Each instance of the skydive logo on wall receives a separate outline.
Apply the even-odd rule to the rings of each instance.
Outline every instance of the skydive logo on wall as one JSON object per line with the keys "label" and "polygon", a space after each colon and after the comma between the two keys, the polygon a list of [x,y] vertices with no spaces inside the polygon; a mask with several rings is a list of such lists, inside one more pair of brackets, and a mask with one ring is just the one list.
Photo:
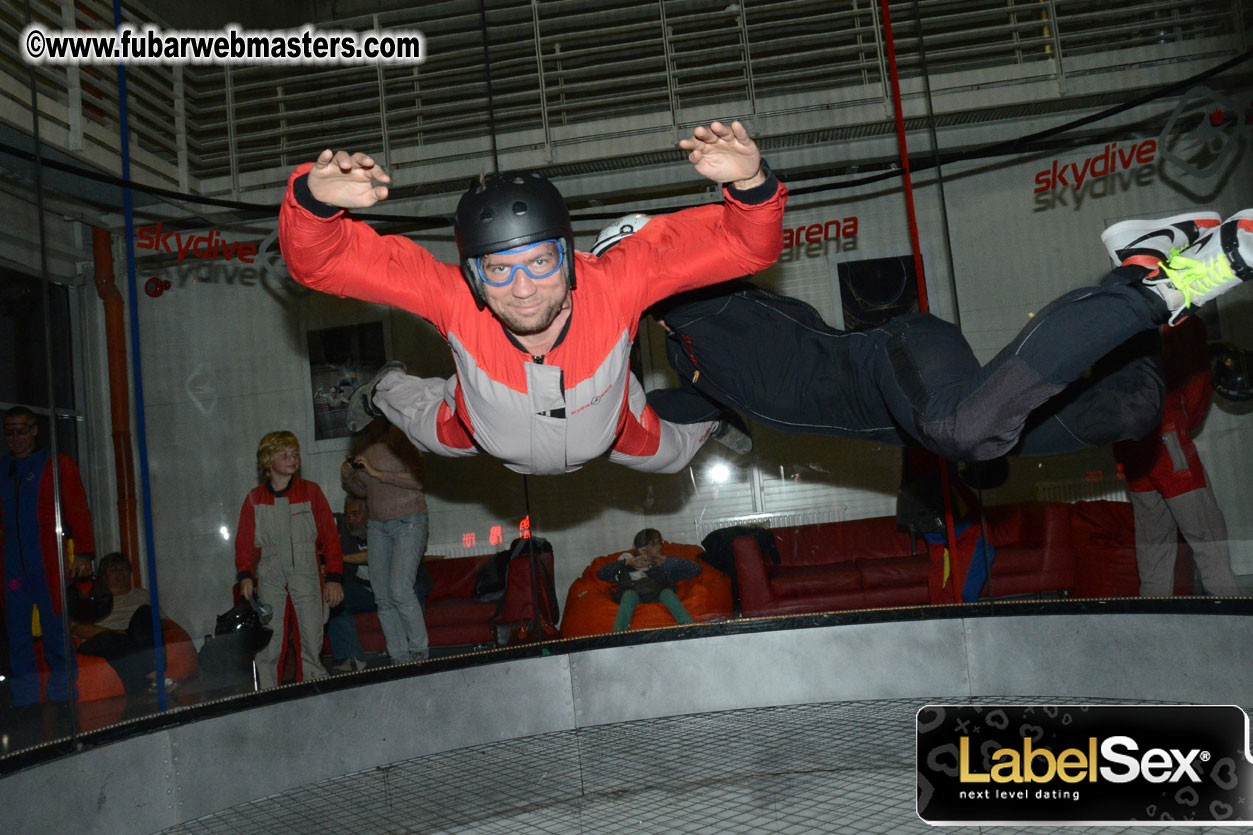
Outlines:
{"label": "skydive logo on wall", "polygon": [[201,235],[165,229],[160,221],[156,227],[142,227],[137,230],[135,245],[137,249],[178,256],[177,261],[181,264],[189,255],[197,259],[230,260],[234,259],[251,264],[258,252],[258,245],[253,243],[227,242],[216,229]]}
{"label": "skydive logo on wall", "polygon": [[1253,763],[1248,754],[1248,717],[1235,706],[926,706],[917,713],[917,813],[926,822],[937,825],[1030,824],[1245,824],[1253,820]]}
{"label": "skydive logo on wall", "polygon": [[1156,159],[1157,141],[1150,139],[1119,148],[1117,142],[1106,145],[1101,152],[1080,162],[1064,162],[1056,159],[1052,161],[1051,167],[1040,171],[1035,176],[1036,194],[1069,187],[1081,190],[1087,180],[1106,177],[1132,168],[1151,164]]}
{"label": "skydive logo on wall", "polygon": [[1126,144],[1112,143],[1105,145],[1100,152],[1078,161],[1052,160],[1050,167],[1039,171],[1035,176],[1034,200],[1036,212],[1062,207],[1079,209],[1087,199],[1097,199],[1128,190],[1134,186],[1142,188],[1151,185],[1157,176],[1158,142],[1152,139]]}
{"label": "skydive logo on wall", "polygon": [[[274,296],[284,298],[305,296],[316,292],[295,282],[288,272],[279,247],[277,226],[258,244],[226,243],[216,231],[203,235],[168,232],[160,225],[137,230],[137,246],[158,253],[161,257],[145,264],[145,269],[154,269],[158,272],[149,281],[163,282],[164,286],[157,285],[162,292],[148,292],[154,298],[160,297],[165,290],[189,288],[193,286],[231,288],[263,288]],[[193,259],[177,257],[180,248]],[[199,243],[200,255],[195,252],[198,241],[208,237],[208,242]]]}

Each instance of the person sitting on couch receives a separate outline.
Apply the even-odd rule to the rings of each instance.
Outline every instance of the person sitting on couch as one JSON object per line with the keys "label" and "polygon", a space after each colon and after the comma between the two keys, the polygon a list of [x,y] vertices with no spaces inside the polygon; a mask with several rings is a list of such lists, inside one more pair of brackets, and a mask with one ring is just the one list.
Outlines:
{"label": "person sitting on couch", "polygon": [[[101,559],[98,571],[112,597],[112,606],[106,616],[94,622],[75,622],[71,628],[72,635],[84,640],[77,648],[77,653],[105,658],[121,680],[129,696],[154,687],[155,667],[154,637],[150,593],[145,589],[132,586],[131,577],[132,571],[129,559],[121,552],[112,552]],[[166,692],[176,686],[176,681],[166,678]]]}
{"label": "person sitting on couch", "polygon": [[663,537],[658,529],[646,528],[635,534],[633,551],[623,553],[618,559],[601,567],[596,574],[599,579],[615,583],[613,598],[619,605],[612,632],[626,631],[629,627],[635,608],[639,603],[662,602],[679,624],[690,624],[694,621],[675,593],[674,584],[678,581],[694,578],[701,573],[701,566],[690,560],[666,556],[662,553]]}

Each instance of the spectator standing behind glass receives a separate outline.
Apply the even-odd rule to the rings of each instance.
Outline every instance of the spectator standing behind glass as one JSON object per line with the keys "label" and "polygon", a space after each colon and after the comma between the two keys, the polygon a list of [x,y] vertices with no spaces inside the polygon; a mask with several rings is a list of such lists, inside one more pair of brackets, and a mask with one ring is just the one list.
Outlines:
{"label": "spectator standing behind glass", "polygon": [[[327,612],[342,601],[342,554],[333,514],[320,487],[295,475],[300,469],[300,445],[293,432],[270,432],[261,439],[256,452],[258,477],[262,483],[247,494],[243,503],[235,541],[236,564],[240,595],[248,599],[255,592],[259,602],[270,605],[281,622],[289,597],[295,614],[301,649],[296,680],[314,679],[327,675],[319,659]],[[288,636],[276,634],[256,656],[259,685],[262,689],[277,686],[280,658]],[[322,578],[318,563],[321,552],[326,574]]]}
{"label": "spectator standing behind glass", "polygon": [[[345,498],[343,515],[339,527],[341,548],[344,555],[344,599],[342,605],[333,610],[327,625],[327,633],[332,655],[332,672],[340,673],[359,671],[367,666],[353,614],[376,611],[377,606],[368,573],[369,569],[367,518],[368,512],[365,500],[350,494]],[[433,581],[424,562],[419,568],[414,590],[422,607]]]}
{"label": "spectator standing behind glass", "polygon": [[626,631],[629,627],[635,608],[639,603],[659,601],[664,604],[679,624],[691,624],[693,620],[674,591],[674,582],[694,578],[700,574],[702,567],[690,560],[666,556],[662,553],[663,539],[659,530],[647,528],[635,534],[633,551],[624,553],[615,561],[602,566],[597,573],[598,579],[615,582],[614,599],[620,603],[613,627],[614,632]]}
{"label": "spectator standing behind glass", "polygon": [[[63,592],[58,562],[57,524],[50,451],[36,449],[38,429],[34,412],[20,405],[6,410],[2,424],[8,455],[0,459],[0,538],[3,543],[3,574],[5,621],[10,657],[12,706],[19,709],[38,703],[41,693],[34,652],[32,609],[38,608],[43,638],[43,652],[50,671],[46,694],[51,702],[67,703],[71,696],[72,656],[67,658],[61,615]],[[78,469],[69,457],[58,453],[61,523],[65,536],[74,538],[75,557],[68,573],[75,578],[92,575],[93,530],[86,497]]]}
{"label": "spectator standing behind glass", "polygon": [[1113,444],[1114,456],[1122,468],[1129,491],[1135,526],[1136,552],[1141,597],[1166,597],[1173,593],[1178,534],[1182,534],[1192,549],[1193,559],[1205,591],[1214,596],[1240,596],[1243,592],[1230,564],[1227,527],[1192,437],[1205,419],[1211,400],[1211,376],[1205,326],[1195,315],[1164,331],[1162,352],[1166,382],[1163,415],[1156,431],[1137,441],[1123,441]]}
{"label": "spectator standing behind glass", "polygon": [[393,664],[424,660],[428,654],[428,637],[423,615],[414,586],[428,538],[428,513],[421,480],[423,471],[421,455],[400,430],[380,418],[367,427],[362,440],[366,445],[359,453],[350,456],[341,467],[343,486],[349,493],[366,499],[368,510],[367,535],[370,581],[388,654]]}

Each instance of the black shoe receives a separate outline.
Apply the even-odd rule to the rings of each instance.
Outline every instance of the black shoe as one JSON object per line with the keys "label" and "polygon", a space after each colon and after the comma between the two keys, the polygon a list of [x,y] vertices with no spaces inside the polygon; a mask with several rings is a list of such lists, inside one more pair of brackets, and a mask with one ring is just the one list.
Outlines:
{"label": "black shoe", "polygon": [[741,454],[746,454],[752,451],[753,442],[747,426],[741,420],[738,415],[732,412],[725,412],[712,436],[713,440],[723,445],[734,452]]}
{"label": "black shoe", "polygon": [[357,388],[350,397],[348,407],[347,425],[351,432],[361,432],[370,422],[383,415],[373,404],[372,399],[380,379],[396,370],[404,374],[407,370],[405,364],[399,361],[390,361],[383,365],[373,378],[365,384]]}

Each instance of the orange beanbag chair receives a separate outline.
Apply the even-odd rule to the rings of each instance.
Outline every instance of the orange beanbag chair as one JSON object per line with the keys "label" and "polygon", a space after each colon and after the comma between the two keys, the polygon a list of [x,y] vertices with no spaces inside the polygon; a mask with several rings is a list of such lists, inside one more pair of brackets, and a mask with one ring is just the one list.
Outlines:
{"label": "orange beanbag chair", "polygon": [[[105,658],[76,652],[78,701],[92,701],[125,695],[125,688],[120,678]],[[178,682],[188,679],[199,671],[198,657],[194,645],[185,630],[172,620],[164,619],[162,623],[166,655],[166,677]],[[42,650],[42,640],[36,640],[36,659],[41,681],[41,688],[46,688],[48,671]],[[76,646],[82,641],[75,639]]]}
{"label": "orange beanbag chair", "polygon": [[[572,584],[568,593],[561,625],[562,637],[580,637],[611,632],[618,608],[611,595],[614,583],[600,579],[595,575],[601,567],[619,558],[622,551],[596,558]],[[704,551],[698,546],[663,542],[663,552],[666,556],[692,559],[703,568],[697,577],[676,582],[676,594],[695,622],[700,622],[731,618],[734,613],[730,578],[698,557]],[[632,630],[675,625],[675,620],[662,602],[640,603],[634,611],[630,626]]]}

